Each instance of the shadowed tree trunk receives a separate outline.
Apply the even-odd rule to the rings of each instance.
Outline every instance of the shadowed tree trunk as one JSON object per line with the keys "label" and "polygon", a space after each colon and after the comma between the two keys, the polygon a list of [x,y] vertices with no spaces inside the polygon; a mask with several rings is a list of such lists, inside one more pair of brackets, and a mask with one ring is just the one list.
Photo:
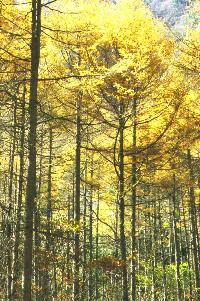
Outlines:
{"label": "shadowed tree trunk", "polygon": [[[99,214],[100,198],[100,189],[98,188],[97,204],[96,215],[96,242],[95,240],[96,244],[95,255],[95,259],[98,260],[99,254]],[[95,300],[97,301],[99,297],[99,282],[98,271],[96,267],[95,274]]]}
{"label": "shadowed tree trunk", "polygon": [[28,145],[29,161],[27,181],[26,201],[25,210],[26,215],[25,222],[25,232],[24,255],[24,288],[23,301],[31,301],[32,299],[31,289],[32,279],[32,269],[33,247],[33,213],[35,204],[36,192],[36,146],[37,124],[37,105],[38,99],[37,95],[38,89],[38,74],[40,55],[40,45],[41,23],[41,0],[32,0],[32,26],[31,49],[31,70],[30,89],[29,112],[30,117],[29,124],[29,138]]}
{"label": "shadowed tree trunk", "polygon": [[196,213],[195,199],[194,188],[194,175],[192,162],[191,153],[189,149],[187,152],[188,162],[188,164],[190,180],[189,194],[190,202],[190,213],[191,217],[192,233],[192,242],[193,248],[194,264],[195,276],[197,295],[197,300],[200,300],[200,278],[199,269],[198,250],[197,238],[198,236],[197,222]]}
{"label": "shadowed tree trunk", "polygon": [[176,263],[176,269],[177,287],[177,300],[180,301],[182,300],[182,290],[180,278],[180,266],[181,262],[180,253],[180,245],[178,231],[177,224],[178,210],[176,192],[176,177],[174,173],[173,176],[173,190],[172,194],[173,212],[173,218],[174,236],[175,251]]}
{"label": "shadowed tree trunk", "polygon": [[17,100],[15,96],[13,99],[14,103],[13,118],[13,129],[12,136],[13,136],[12,140],[12,144],[10,150],[9,174],[8,200],[9,202],[8,212],[7,229],[6,228],[8,242],[7,259],[7,271],[8,275],[7,284],[7,296],[9,301],[13,300],[12,299],[12,251],[11,240],[13,229],[12,223],[13,205],[13,188],[14,168],[15,155],[16,143],[16,136],[17,116]]}
{"label": "shadowed tree trunk", "polygon": [[128,301],[128,286],[127,271],[126,252],[126,248],[125,227],[124,222],[125,216],[125,212],[124,195],[125,191],[124,184],[124,131],[125,123],[124,110],[124,106],[122,102],[120,102],[120,106],[119,131],[119,217],[120,221],[119,222],[120,240],[121,258],[123,263],[122,274],[123,287],[122,290],[123,301]]}
{"label": "shadowed tree trunk", "polygon": [[[93,187],[91,184],[90,191],[89,208],[89,259],[91,263],[93,259]],[[92,301],[93,299],[93,275],[92,268],[90,268],[89,271],[89,301]],[[92,154],[91,163],[91,180],[93,180],[93,156]]]}
{"label": "shadowed tree trunk", "polygon": [[51,126],[50,124],[49,133],[49,153],[48,172],[48,182],[47,195],[48,193],[47,202],[47,225],[46,244],[46,248],[47,260],[45,270],[43,286],[43,300],[47,300],[50,301],[51,299],[50,279],[49,275],[48,256],[50,254],[51,250],[52,243],[51,236],[51,232],[52,212],[52,154],[53,134]]}
{"label": "shadowed tree trunk", "polygon": [[133,146],[132,167],[132,206],[131,227],[131,300],[134,301],[136,300],[136,204],[137,198],[136,193],[137,193],[136,189],[137,177],[137,168],[135,150],[136,152],[137,131],[136,133],[137,128],[136,121],[136,105],[137,107],[136,99],[134,99],[133,106],[133,116],[134,120],[133,129]]}
{"label": "shadowed tree trunk", "polygon": [[162,268],[162,276],[163,284],[164,296],[163,300],[166,301],[167,301],[168,298],[167,293],[167,285],[166,268],[166,263],[164,243],[163,239],[162,230],[162,224],[161,207],[161,202],[159,199],[158,208],[158,222],[160,231],[159,236],[160,234],[160,244],[161,250]]}
{"label": "shadowed tree trunk", "polygon": [[[80,225],[80,184],[81,180],[80,175],[81,161],[80,157],[81,145],[81,116],[80,112],[81,106],[81,101],[80,97],[78,97],[77,102],[77,110],[76,131],[76,167],[75,172],[76,176],[75,191],[75,222],[78,228]],[[75,240],[74,261],[74,300],[79,300],[80,290],[80,285],[79,281],[80,275],[80,236],[79,229],[77,229],[75,233]]]}
{"label": "shadowed tree trunk", "polygon": [[13,272],[14,276],[13,283],[13,297],[15,300],[18,296],[19,285],[20,273],[21,273],[20,268],[19,257],[20,235],[20,231],[22,208],[23,189],[24,179],[24,154],[25,132],[25,104],[26,86],[24,85],[23,97],[21,107],[22,105],[21,112],[21,124],[20,145],[19,155],[20,159],[19,175],[18,190],[18,197],[16,223],[15,234],[14,255]]}

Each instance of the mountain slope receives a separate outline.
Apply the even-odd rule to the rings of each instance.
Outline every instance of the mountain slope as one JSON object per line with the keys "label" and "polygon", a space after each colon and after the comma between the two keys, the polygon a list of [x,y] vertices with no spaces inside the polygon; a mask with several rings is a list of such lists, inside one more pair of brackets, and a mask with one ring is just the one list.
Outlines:
{"label": "mountain slope", "polygon": [[171,26],[179,26],[184,23],[185,16],[188,6],[189,5],[188,0],[145,0],[146,4],[148,4],[153,12],[157,17],[163,18],[166,23]]}

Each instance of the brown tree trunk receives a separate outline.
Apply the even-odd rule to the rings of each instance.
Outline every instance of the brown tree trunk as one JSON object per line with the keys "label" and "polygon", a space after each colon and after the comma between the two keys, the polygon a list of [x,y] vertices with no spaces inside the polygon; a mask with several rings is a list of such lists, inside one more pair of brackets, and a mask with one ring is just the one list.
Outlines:
{"label": "brown tree trunk", "polygon": [[13,197],[13,187],[14,167],[15,154],[16,144],[16,135],[17,115],[17,101],[15,97],[13,100],[14,101],[13,120],[13,129],[12,136],[13,134],[11,149],[10,147],[10,152],[9,173],[9,181],[8,194],[8,198],[9,204],[8,211],[7,230],[6,228],[8,242],[7,257],[7,271],[8,275],[7,284],[7,297],[9,301],[13,300],[12,299],[12,249],[11,240],[13,229],[12,224],[13,204],[14,203],[12,199]]}
{"label": "brown tree trunk", "polygon": [[137,134],[136,129],[137,131],[136,116],[136,110],[137,106],[136,99],[134,99],[133,108],[133,116],[134,120],[133,129],[133,146],[132,167],[132,206],[131,227],[131,299],[132,301],[136,301],[136,210],[137,192],[136,188],[137,180],[137,172],[136,155],[135,155],[137,139]]}
{"label": "brown tree trunk", "polygon": [[[79,228],[80,224],[80,187],[81,179],[80,177],[81,159],[81,116],[80,112],[81,108],[81,101],[80,97],[78,97],[77,102],[77,110],[76,131],[76,168],[75,172],[76,176],[75,191],[75,223]],[[76,230],[74,239],[75,239],[74,261],[74,300],[78,301],[79,300],[80,292],[80,241],[80,235],[79,230]]]}
{"label": "brown tree trunk", "polygon": [[[183,201],[183,196],[182,199],[182,203],[183,217],[183,221],[184,225],[185,235],[184,234],[186,244],[187,256],[188,267],[190,271],[192,269],[191,264],[191,253],[190,242],[188,230],[186,216],[185,207]],[[191,274],[190,272],[189,277],[189,282],[188,286],[189,284],[190,296],[190,301],[192,300],[193,290],[192,284],[193,286]]]}
{"label": "brown tree trunk", "polygon": [[123,301],[127,301],[129,300],[128,295],[128,286],[127,271],[126,250],[125,226],[124,224],[125,216],[125,206],[124,195],[125,191],[124,182],[124,133],[125,122],[124,111],[124,106],[122,102],[120,104],[120,109],[119,130],[119,216],[120,222],[119,220],[120,241],[121,257],[123,265],[122,272],[122,280],[123,284],[122,291],[122,296]]}
{"label": "brown tree trunk", "polygon": [[191,154],[190,150],[188,150],[187,153],[188,160],[188,164],[190,180],[189,194],[190,202],[190,213],[191,217],[192,233],[192,237],[193,253],[194,261],[195,277],[197,296],[197,300],[200,300],[200,278],[199,269],[198,250],[197,238],[198,236],[197,222],[196,211],[195,201],[194,186],[194,174],[193,170]]}
{"label": "brown tree trunk", "polygon": [[[41,265],[40,267],[41,260],[40,256],[37,255],[40,254],[40,250],[42,241],[40,233],[41,225],[40,203],[41,202],[38,202],[35,207],[34,210],[34,227],[35,231],[34,236],[34,244],[35,242],[34,249],[35,256],[34,260],[35,276],[36,296],[36,301],[41,301],[42,289],[42,278]],[[43,161],[44,141],[44,136],[42,132],[40,144],[39,149],[40,147],[39,164],[38,180],[37,187],[37,197],[40,201],[41,192],[42,188],[43,170]]]}
{"label": "brown tree trunk", "polygon": [[[90,191],[89,209],[89,259],[91,263],[93,259],[93,188],[91,184]],[[93,277],[92,268],[90,268],[89,271],[89,301],[92,301],[93,299]],[[91,180],[93,180],[93,156],[91,159]]]}
{"label": "brown tree trunk", "polygon": [[24,254],[24,288],[23,301],[31,301],[32,299],[31,289],[32,285],[32,269],[33,247],[33,213],[35,204],[36,192],[36,144],[37,126],[37,122],[38,82],[38,74],[40,55],[40,45],[41,23],[41,0],[32,0],[32,26],[31,49],[31,70],[30,91],[29,112],[30,116],[29,127],[29,139],[28,143],[29,161],[27,181],[26,202],[25,211],[26,215],[25,222],[25,231]]}
{"label": "brown tree trunk", "polygon": [[25,104],[26,86],[24,85],[23,97],[22,101],[21,124],[20,146],[19,154],[20,160],[19,174],[18,191],[18,195],[17,212],[16,221],[15,236],[14,253],[13,274],[14,274],[13,281],[13,292],[12,294],[14,299],[18,298],[18,293],[20,285],[19,283],[20,277],[20,265],[19,260],[20,230],[21,221],[22,201],[23,195],[24,173],[24,154],[25,132]]}
{"label": "brown tree trunk", "polygon": [[182,290],[180,278],[180,266],[181,262],[180,253],[180,248],[179,237],[178,233],[177,222],[178,212],[177,207],[176,186],[176,177],[174,173],[173,176],[173,189],[172,194],[173,212],[173,218],[174,236],[175,251],[176,263],[176,270],[177,288],[177,299],[178,301],[182,301]]}
{"label": "brown tree trunk", "polygon": [[166,269],[166,265],[165,260],[166,262],[165,253],[164,244],[162,230],[162,224],[161,207],[161,202],[159,199],[158,210],[158,220],[160,232],[160,237],[161,255],[162,265],[162,269],[163,277],[162,275],[163,280],[163,284],[164,296],[163,300],[166,301],[168,300],[167,289],[167,284]]}
{"label": "brown tree trunk", "polygon": [[[100,191],[98,187],[97,205],[96,216],[96,248],[95,252],[96,250],[95,257],[96,261],[98,260],[99,254],[99,214],[100,198]],[[95,274],[95,300],[97,301],[99,298],[99,281],[98,270],[96,267]]]}
{"label": "brown tree trunk", "polygon": [[[48,193],[47,200],[47,225],[46,244],[46,249],[47,259],[51,251],[51,243],[52,245],[51,236],[51,231],[52,211],[52,153],[53,135],[51,126],[50,124],[49,133],[49,153],[48,172],[48,182],[47,195]],[[46,262],[45,272],[43,286],[43,300],[47,301],[51,301],[50,282],[49,273],[48,262]]]}

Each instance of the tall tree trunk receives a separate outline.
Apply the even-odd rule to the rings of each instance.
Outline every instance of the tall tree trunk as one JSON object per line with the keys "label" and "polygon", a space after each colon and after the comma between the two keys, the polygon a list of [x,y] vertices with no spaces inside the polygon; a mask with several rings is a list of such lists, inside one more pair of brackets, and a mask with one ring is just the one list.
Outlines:
{"label": "tall tree trunk", "polygon": [[[71,268],[70,251],[70,241],[71,235],[70,231],[67,231],[67,243],[66,258],[66,262],[67,268],[66,266],[67,272],[67,286],[66,284],[67,295],[70,295],[71,291],[70,289],[71,287],[70,283],[71,275]],[[71,222],[71,196],[69,191],[67,206],[67,220],[69,226]]]}
{"label": "tall tree trunk", "polygon": [[134,99],[133,106],[133,117],[134,121],[133,128],[133,143],[132,148],[133,146],[132,165],[132,206],[131,227],[131,300],[134,301],[136,300],[136,210],[137,192],[136,188],[137,180],[137,169],[136,158],[135,151],[136,153],[137,135],[136,112],[137,106],[136,99]]}
{"label": "tall tree trunk", "polygon": [[[96,249],[95,252],[96,250],[95,258],[97,262],[99,255],[99,214],[100,198],[100,189],[98,188],[97,204],[96,215]],[[98,301],[99,295],[99,281],[98,270],[96,267],[95,274],[95,300]]]}
{"label": "tall tree trunk", "polygon": [[[186,245],[187,255],[188,269],[191,270],[191,255],[190,240],[188,230],[186,218],[185,205],[183,202],[183,195],[182,197],[182,208],[184,228],[185,235],[184,236]],[[189,284],[188,282],[189,287],[190,297],[190,301],[192,300],[193,290],[192,284],[193,286],[192,280],[191,273],[189,273]]]}
{"label": "tall tree trunk", "polygon": [[161,202],[159,199],[158,210],[158,220],[160,232],[160,239],[161,253],[162,267],[162,271],[163,275],[162,276],[163,280],[163,284],[164,296],[163,301],[167,301],[168,300],[167,289],[167,283],[166,268],[166,264],[165,251],[163,238],[162,229],[162,224],[161,207]]}
{"label": "tall tree trunk", "polygon": [[125,227],[124,223],[125,217],[125,212],[124,195],[125,191],[124,182],[124,133],[125,122],[124,111],[124,106],[122,102],[120,102],[120,108],[119,129],[119,210],[120,226],[119,224],[120,232],[120,238],[121,258],[123,263],[122,274],[122,278],[123,286],[122,291],[123,301],[128,301],[128,286],[127,271],[126,252],[126,248]]}
{"label": "tall tree trunk", "polygon": [[[40,254],[40,250],[42,241],[40,233],[41,224],[40,203],[41,202],[38,202],[35,207],[34,210],[34,227],[35,231],[34,236],[35,243],[34,248],[35,257],[34,261],[35,275],[36,297],[36,301],[41,301],[42,289],[42,274],[40,264],[41,260],[38,254]],[[44,141],[44,137],[43,132],[41,136],[40,147],[39,170],[38,175],[37,192],[37,196],[38,200],[40,200],[41,191],[42,187],[43,169],[43,161]]]}
{"label": "tall tree trunk", "polygon": [[84,182],[85,180],[84,189],[83,208],[83,254],[82,275],[83,283],[82,287],[81,298],[84,300],[86,296],[86,283],[87,283],[86,279],[87,273],[86,269],[87,259],[87,195],[88,191],[87,186],[88,168],[88,152],[87,147],[88,149],[89,135],[88,130],[87,128],[86,135],[86,148],[85,155],[84,174]]}
{"label": "tall tree trunk", "polygon": [[16,144],[16,136],[17,116],[17,101],[15,97],[14,96],[13,102],[14,100],[13,121],[13,130],[12,134],[13,136],[12,141],[12,145],[10,149],[10,153],[9,172],[9,180],[8,195],[9,207],[8,211],[7,232],[8,245],[7,256],[7,268],[8,272],[7,287],[7,297],[9,301],[13,300],[12,299],[12,249],[13,249],[11,244],[12,230],[13,232],[12,225],[13,204],[14,203],[12,199],[13,197],[13,187],[14,167],[15,154]]}
{"label": "tall tree trunk", "polygon": [[[53,135],[51,126],[50,124],[49,133],[49,154],[48,171],[48,175],[47,202],[47,225],[46,244],[46,250],[47,258],[51,251],[51,243],[52,245],[51,236],[51,231],[52,211],[52,153]],[[48,262],[46,262],[45,272],[43,286],[43,300],[46,300],[51,301],[50,284]]]}
{"label": "tall tree trunk", "polygon": [[29,112],[30,116],[29,139],[28,145],[29,157],[29,161],[27,181],[26,202],[25,213],[26,211],[25,226],[25,232],[24,255],[24,290],[23,301],[31,301],[32,299],[31,289],[32,277],[32,269],[33,247],[33,214],[35,202],[36,194],[36,145],[37,123],[37,108],[38,96],[38,74],[40,55],[40,45],[41,23],[41,0],[32,0],[32,26],[31,49],[31,70],[30,91]]}
{"label": "tall tree trunk", "polygon": [[[80,186],[81,180],[80,176],[81,160],[81,115],[80,111],[81,109],[81,100],[79,96],[77,99],[77,107],[76,134],[76,167],[75,172],[76,176],[75,191],[75,224],[76,224],[78,228],[80,225]],[[75,240],[74,261],[74,300],[79,300],[80,292],[80,284],[79,280],[80,276],[80,236],[79,229],[75,232]]]}
{"label": "tall tree trunk", "polygon": [[[155,200],[152,207],[153,211],[152,224],[151,222],[151,218],[150,211],[149,212],[149,220],[150,234],[151,232],[150,239],[151,250],[150,248],[151,255],[152,269],[152,290],[153,300],[156,301],[157,295],[157,289],[156,276],[157,258],[157,239],[158,235],[157,226],[157,218],[158,214],[157,211],[157,207],[158,205],[156,199]],[[149,208],[151,211],[151,206],[149,206]]]}
{"label": "tall tree trunk", "polygon": [[190,180],[189,194],[190,202],[190,213],[191,217],[192,233],[192,237],[193,253],[194,259],[195,277],[197,294],[197,300],[200,300],[200,276],[199,269],[198,250],[197,238],[198,236],[197,224],[196,211],[195,201],[194,186],[194,174],[193,170],[191,154],[190,150],[188,150],[187,153],[188,160],[188,164]]}
{"label": "tall tree trunk", "polygon": [[[83,279],[82,295],[82,299],[84,299],[86,294],[86,272],[87,254],[87,215],[87,183],[85,183],[84,192],[84,202],[83,207],[84,205],[83,212],[83,271],[82,269]],[[87,160],[86,158],[85,169],[85,181],[87,177]]]}
{"label": "tall tree trunk", "polygon": [[173,218],[174,236],[175,251],[176,263],[176,270],[177,288],[177,299],[178,301],[182,301],[182,290],[180,278],[180,266],[181,262],[180,253],[180,245],[178,233],[177,222],[178,212],[177,208],[177,204],[176,189],[177,189],[176,184],[176,177],[174,173],[173,176],[173,190],[172,194],[173,210]]}
{"label": "tall tree trunk", "polygon": [[[90,191],[89,209],[89,259],[91,263],[93,259],[93,187],[91,184]],[[89,301],[92,301],[93,299],[93,277],[92,268],[90,268],[89,271]],[[91,163],[91,181],[93,181],[93,156],[92,154]]]}
{"label": "tall tree trunk", "polygon": [[19,257],[20,233],[21,217],[23,192],[24,176],[24,154],[25,132],[25,103],[26,89],[26,85],[24,85],[24,87],[21,112],[21,124],[20,145],[19,155],[20,159],[19,175],[18,190],[18,198],[16,222],[15,235],[14,253],[13,274],[14,274],[13,281],[13,299],[19,298],[18,293],[19,289],[20,269]]}

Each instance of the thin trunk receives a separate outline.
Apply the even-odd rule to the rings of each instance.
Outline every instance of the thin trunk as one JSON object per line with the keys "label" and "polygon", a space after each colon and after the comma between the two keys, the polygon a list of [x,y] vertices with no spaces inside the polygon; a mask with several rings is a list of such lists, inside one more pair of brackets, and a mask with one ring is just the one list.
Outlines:
{"label": "thin trunk", "polygon": [[167,301],[168,297],[167,292],[167,285],[166,268],[166,262],[165,253],[163,237],[162,232],[162,225],[161,208],[161,204],[159,199],[158,210],[158,220],[160,232],[160,237],[161,253],[162,265],[163,281],[164,297],[164,301]]}
{"label": "thin trunk", "polygon": [[13,195],[13,187],[14,167],[15,154],[16,144],[16,135],[17,115],[17,101],[18,100],[14,99],[13,121],[13,133],[12,144],[10,152],[9,174],[9,178],[8,197],[9,207],[8,211],[7,232],[8,245],[7,256],[7,269],[8,273],[7,286],[7,297],[9,301],[13,300],[12,299],[12,250],[11,241],[12,233],[13,229],[12,228],[13,200],[12,201]]}
{"label": "thin trunk", "polygon": [[[67,294],[70,295],[70,287],[71,287],[69,283],[70,283],[71,273],[70,266],[71,268],[70,251],[70,231],[68,231],[67,234],[67,243],[66,258],[66,262],[67,268],[66,266],[67,272],[67,285],[66,283],[67,289]],[[71,196],[69,193],[68,197],[67,208],[67,220],[69,226],[71,222]]]}
{"label": "thin trunk", "polygon": [[125,214],[124,194],[125,192],[124,181],[125,181],[124,176],[124,129],[125,125],[124,108],[122,101],[120,104],[120,109],[119,130],[119,210],[120,226],[119,224],[120,230],[120,239],[121,257],[123,265],[122,272],[122,286],[123,284],[122,291],[123,301],[128,301],[128,288],[127,271],[126,250],[125,226],[124,224]]}
{"label": "thin trunk", "polygon": [[[91,184],[90,190],[90,194],[89,209],[89,259],[91,263],[93,259],[93,188]],[[89,301],[92,301],[93,297],[93,277],[92,268],[90,268],[89,271]],[[93,157],[91,160],[91,180],[93,180]]]}
{"label": "thin trunk", "polygon": [[[95,258],[97,262],[99,255],[99,213],[100,197],[100,192],[98,188],[97,204],[96,219],[96,251]],[[99,297],[99,283],[98,270],[96,267],[95,274],[95,300],[97,301]]]}
{"label": "thin trunk", "polygon": [[[82,299],[84,299],[86,294],[86,273],[87,255],[87,222],[86,218],[87,212],[87,185],[85,182],[84,195],[84,200],[83,217],[83,273],[83,282],[82,295]],[[86,161],[85,174],[85,178],[86,180],[87,170],[87,163]]]}
{"label": "thin trunk", "polygon": [[194,184],[194,174],[193,170],[191,154],[190,150],[189,149],[187,153],[188,159],[188,164],[190,179],[189,195],[190,201],[190,212],[191,216],[192,234],[193,256],[194,258],[195,278],[197,294],[197,300],[200,300],[200,277],[199,270],[198,251],[198,246],[197,242],[198,232],[197,227],[196,208],[195,203]]}
{"label": "thin trunk", "polygon": [[13,275],[14,273],[13,282],[13,297],[14,299],[18,298],[19,285],[20,275],[20,267],[19,256],[20,234],[21,219],[22,209],[23,189],[24,179],[24,154],[25,132],[25,104],[26,86],[24,85],[23,97],[22,102],[21,123],[20,147],[19,155],[20,159],[19,175],[18,190],[18,198],[16,222],[15,235],[14,254]]}
{"label": "thin trunk", "polygon": [[[149,215],[149,219],[150,231],[152,231],[153,233],[152,232],[150,236],[151,254],[153,255],[152,262],[152,290],[153,300],[156,301],[157,292],[156,277],[157,258],[157,239],[158,235],[157,230],[157,215],[158,217],[157,210],[157,204],[156,199],[153,205],[153,220],[151,225],[151,223],[150,212]],[[151,208],[150,206],[149,208]],[[153,227],[153,231],[152,230]]]}
{"label": "thin trunk", "polygon": [[33,215],[35,203],[36,193],[36,146],[37,124],[37,106],[38,98],[37,100],[38,84],[38,74],[40,55],[40,44],[41,22],[41,0],[32,0],[32,28],[31,51],[31,69],[30,92],[29,111],[30,117],[29,140],[28,144],[29,158],[29,163],[27,181],[26,201],[25,210],[26,214],[25,223],[25,232],[24,255],[24,290],[23,301],[31,301],[32,299],[31,289],[32,279],[32,270],[33,248]]}
{"label": "thin trunk", "polygon": [[177,224],[178,214],[177,206],[176,187],[176,178],[174,173],[173,175],[173,190],[172,194],[173,212],[173,218],[174,236],[175,251],[176,265],[176,270],[177,288],[177,299],[178,301],[182,301],[182,290],[180,278],[180,266],[181,262],[180,253],[180,248],[178,230]]}
{"label": "thin trunk", "polygon": [[[191,270],[191,257],[190,242],[188,233],[188,229],[187,225],[186,216],[185,207],[183,201],[183,197],[182,199],[182,203],[183,215],[183,219],[185,235],[184,234],[186,245],[187,255],[188,269]],[[190,297],[190,301],[192,300],[193,291],[192,284],[192,280],[191,273],[189,273],[189,281],[188,286],[189,284]]]}
{"label": "thin trunk", "polygon": [[132,167],[132,206],[131,227],[131,300],[134,301],[136,300],[136,210],[137,192],[136,188],[137,180],[137,168],[135,151],[136,151],[137,138],[137,134],[136,129],[137,131],[136,118],[136,110],[137,106],[136,99],[134,99],[133,108],[133,116],[134,120],[133,129],[133,146]]}
{"label": "thin trunk", "polygon": [[[81,178],[80,180],[81,156],[81,152],[80,154],[81,148],[81,116],[80,111],[81,101],[79,97],[78,96],[77,103],[77,110],[76,131],[76,169],[75,173],[76,173],[75,194],[75,223],[78,228],[80,225],[80,186]],[[80,290],[80,239],[80,235],[79,230],[80,229],[76,230],[74,239],[75,239],[74,261],[74,300],[79,300]]]}
{"label": "thin trunk", "polygon": [[[40,210],[40,203],[37,203],[34,209],[34,225],[35,231],[34,235],[35,245],[35,251],[34,249],[35,255],[35,260],[34,264],[35,272],[35,276],[36,296],[36,301],[41,301],[42,283],[42,275],[40,265],[40,258],[38,255],[40,252],[41,243],[40,228],[41,221]],[[39,170],[39,174],[37,186],[38,186],[37,190],[37,194],[39,200],[40,199],[42,183],[43,173],[43,154],[44,146],[43,135],[42,133],[40,144],[40,151]]]}
{"label": "thin trunk", "polygon": [[[48,172],[48,183],[47,194],[48,192],[47,201],[47,228],[46,243],[46,247],[47,259],[49,253],[50,255],[52,242],[51,239],[51,231],[52,211],[52,153],[53,135],[51,126],[50,124],[49,135],[49,153]],[[43,286],[43,299],[49,301],[51,300],[50,279],[49,274],[48,262],[46,262],[45,272]]]}
{"label": "thin trunk", "polygon": [[84,196],[83,203],[84,201],[83,208],[83,257],[82,276],[83,282],[81,296],[84,301],[86,294],[86,273],[87,255],[87,186],[88,168],[88,153],[87,149],[89,140],[88,130],[87,129],[86,136],[87,137],[86,144],[85,160],[84,175],[85,184],[84,187]]}

